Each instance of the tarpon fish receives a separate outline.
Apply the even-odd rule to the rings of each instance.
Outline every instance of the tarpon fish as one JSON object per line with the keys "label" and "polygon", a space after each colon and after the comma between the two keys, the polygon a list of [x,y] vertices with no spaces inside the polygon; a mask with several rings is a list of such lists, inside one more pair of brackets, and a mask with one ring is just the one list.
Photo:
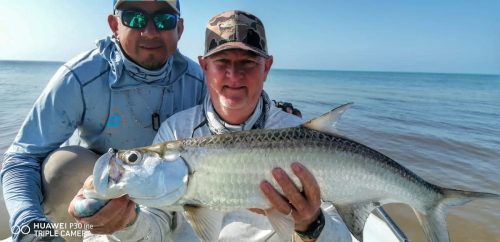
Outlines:
{"label": "tarpon fish", "polygon": [[[99,199],[111,199],[127,194],[134,202],[151,207],[184,206],[185,216],[201,239],[207,241],[217,240],[222,218],[209,217],[221,212],[214,213],[209,211],[229,211],[246,208],[259,208],[271,211],[270,204],[260,191],[259,184],[264,180],[269,181],[281,193],[280,187],[273,178],[271,172],[274,167],[282,167],[300,189],[301,185],[289,166],[295,161],[299,161],[314,175],[320,187],[323,201],[333,204],[350,231],[358,241],[363,241],[363,228],[368,216],[375,207],[390,203],[405,203],[413,208],[429,242],[449,242],[446,220],[447,207],[464,204],[476,198],[500,198],[497,194],[464,191],[444,188],[428,182],[380,152],[338,134],[332,126],[351,104],[346,104],[300,126],[291,128],[246,131],[167,142],[147,147],[119,151],[111,150],[99,158],[94,169],[94,185]],[[268,218],[278,234],[286,238],[285,229],[279,224],[281,213],[268,213]]]}

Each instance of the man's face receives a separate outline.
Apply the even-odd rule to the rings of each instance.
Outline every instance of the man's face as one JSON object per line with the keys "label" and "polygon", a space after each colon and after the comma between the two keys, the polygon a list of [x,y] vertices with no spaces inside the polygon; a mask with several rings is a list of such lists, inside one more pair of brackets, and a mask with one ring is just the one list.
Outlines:
{"label": "man's face", "polygon": [[[108,18],[108,23],[115,36],[119,41],[122,48],[126,55],[133,61],[144,68],[152,70],[162,67],[170,56],[174,53],[177,48],[177,43],[180,38],[183,31],[183,22],[180,18],[175,29],[169,30],[158,31],[154,25],[152,19],[149,19],[146,27],[142,29],[134,29],[124,25],[119,17],[110,15]],[[124,2],[120,7],[120,10],[141,10],[146,13],[151,14],[161,11],[168,11],[175,13],[173,9],[165,2],[145,2],[147,1],[135,2]]]}
{"label": "man's face", "polygon": [[244,50],[226,50],[203,59],[199,56],[199,61],[206,77],[209,92],[212,98],[212,103],[220,115],[228,114],[233,115],[242,115],[248,117],[252,114],[262,92],[264,82],[271,67],[273,61],[272,57],[265,58]]}

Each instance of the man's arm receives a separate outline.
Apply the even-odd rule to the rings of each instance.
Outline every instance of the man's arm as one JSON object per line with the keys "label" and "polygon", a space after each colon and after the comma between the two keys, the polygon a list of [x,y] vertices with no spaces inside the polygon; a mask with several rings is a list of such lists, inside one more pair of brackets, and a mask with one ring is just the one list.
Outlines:
{"label": "man's arm", "polygon": [[301,118],[302,118],[302,114],[300,110],[298,108],[294,108],[293,104],[288,102],[279,101],[273,100],[274,103],[276,107],[281,109],[285,112],[292,114]]}
{"label": "man's arm", "polygon": [[[13,143],[4,155],[1,174],[5,201],[10,217],[10,225],[23,226],[34,220],[49,221],[45,217],[41,206],[43,199],[41,187],[41,165],[46,156],[52,151],[56,149],[72,135],[81,118],[83,107],[80,85],[72,76],[65,67],[61,67],[51,80],[35,104],[22,126]],[[18,235],[12,235],[16,239]]]}

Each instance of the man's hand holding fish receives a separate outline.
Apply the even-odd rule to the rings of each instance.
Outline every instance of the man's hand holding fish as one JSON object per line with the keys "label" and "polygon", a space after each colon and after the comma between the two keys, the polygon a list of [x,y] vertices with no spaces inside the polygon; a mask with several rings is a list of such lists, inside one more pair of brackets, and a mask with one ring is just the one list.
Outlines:
{"label": "man's hand holding fish", "polygon": [[302,190],[298,188],[282,168],[274,168],[272,172],[274,178],[280,186],[284,195],[283,195],[278,191],[267,181],[263,181],[260,186],[261,189],[274,208],[284,214],[288,214],[292,215],[295,223],[295,231],[305,232],[320,216],[321,210],[321,194],[319,186],[315,178],[304,166],[299,163],[293,163],[291,167],[293,172],[299,179],[302,185]]}
{"label": "man's hand holding fish", "polygon": [[94,234],[111,234],[125,228],[133,223],[137,219],[136,204],[125,195],[108,201],[105,206],[100,209],[98,213],[94,214],[93,216],[83,217],[75,210],[75,204],[88,202],[88,206],[92,206],[94,200],[89,200],[84,197],[84,190],[94,190],[93,181],[93,176],[89,176],[86,180],[84,184],[72,201],[70,206],[68,208],[68,213],[75,218],[77,222],[88,226],[86,227],[91,229],[89,231]]}

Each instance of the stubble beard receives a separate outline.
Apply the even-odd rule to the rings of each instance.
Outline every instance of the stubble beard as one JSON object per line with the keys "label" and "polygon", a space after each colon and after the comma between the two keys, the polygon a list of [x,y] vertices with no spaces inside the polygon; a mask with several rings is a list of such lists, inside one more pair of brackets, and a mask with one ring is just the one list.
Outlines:
{"label": "stubble beard", "polygon": [[157,70],[161,68],[165,64],[166,60],[164,61],[160,61],[155,58],[154,55],[150,55],[146,60],[140,63],[141,66],[149,70]]}

